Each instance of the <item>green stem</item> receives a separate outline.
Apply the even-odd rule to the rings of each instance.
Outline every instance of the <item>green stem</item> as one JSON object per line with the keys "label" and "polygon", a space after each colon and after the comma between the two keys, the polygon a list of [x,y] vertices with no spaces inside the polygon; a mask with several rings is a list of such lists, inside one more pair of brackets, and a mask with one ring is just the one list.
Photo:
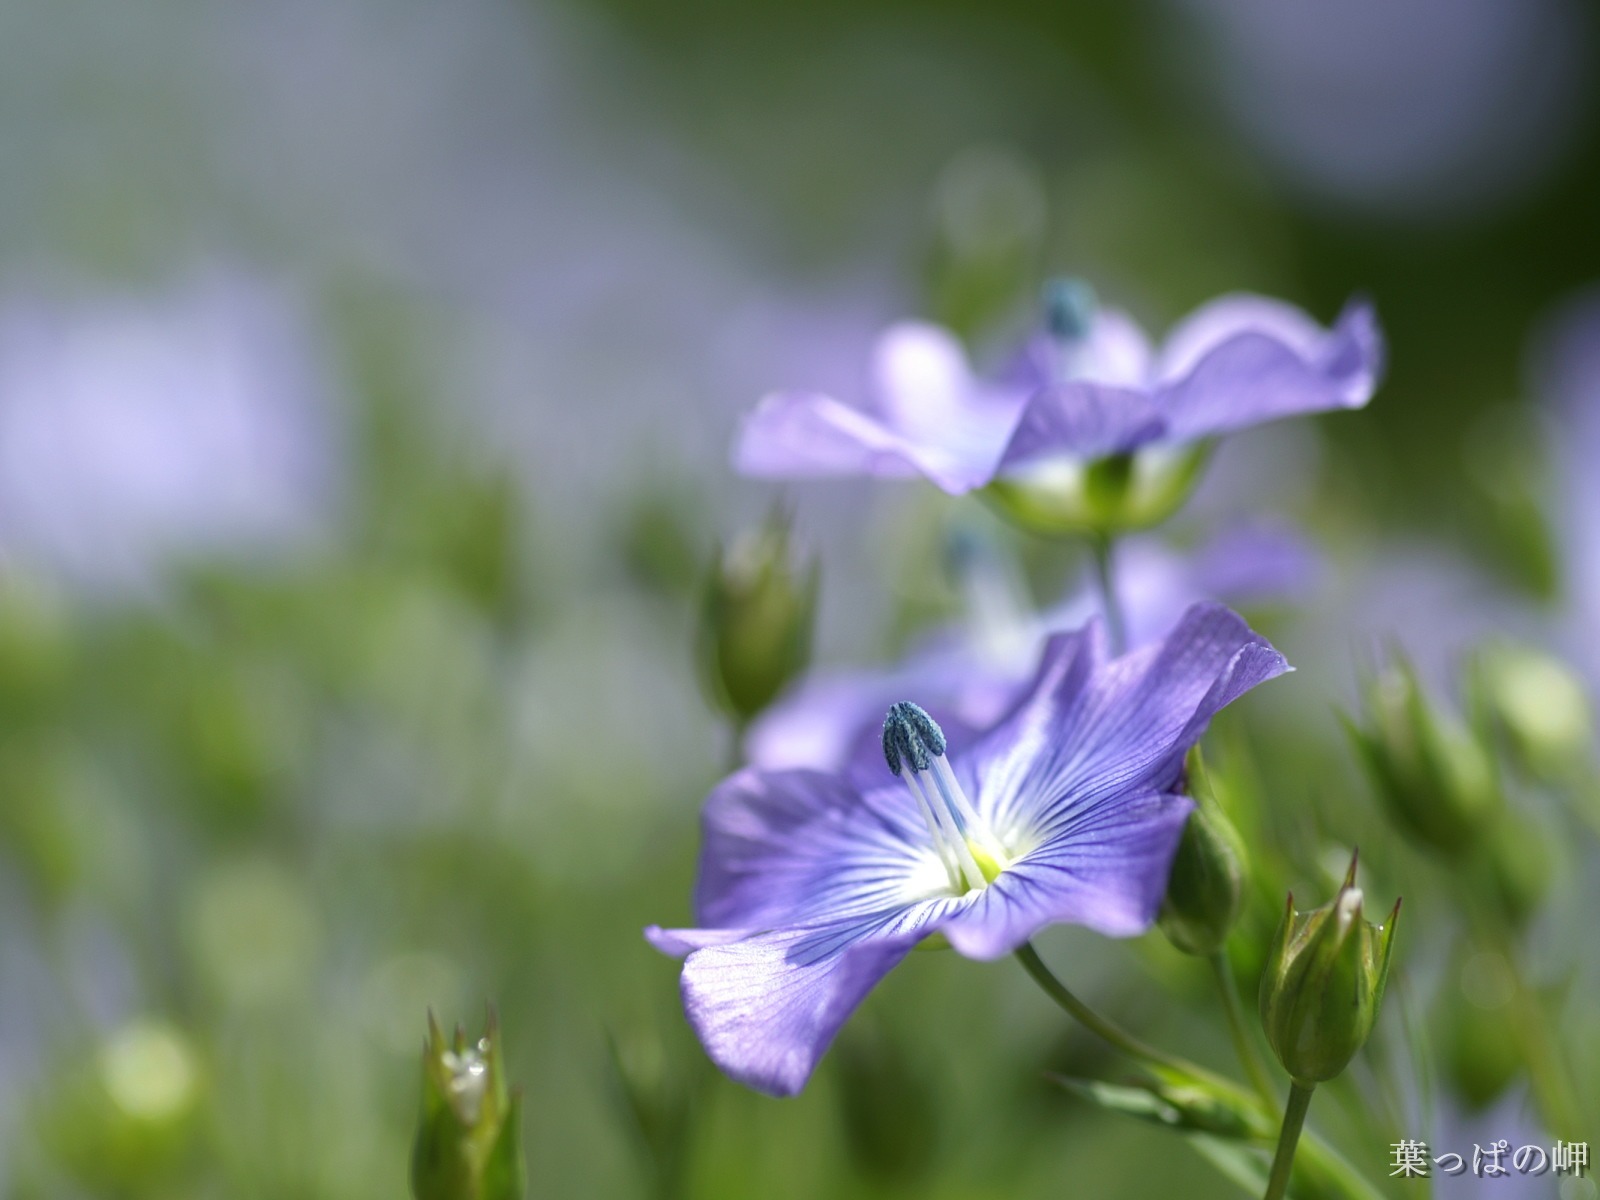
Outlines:
{"label": "green stem", "polygon": [[1105,618],[1113,656],[1121,656],[1127,650],[1126,627],[1120,602],[1115,586],[1113,564],[1114,539],[1109,534],[1096,534],[1091,539],[1095,572],[1103,613]]}
{"label": "green stem", "polygon": [[1294,1080],[1291,1086],[1267,1189],[1262,1200],[1282,1200],[1286,1195],[1298,1143],[1315,1086]]}
{"label": "green stem", "polygon": [[1064,1011],[1107,1042],[1132,1057],[1149,1064],[1189,1074],[1208,1076],[1208,1072],[1187,1061],[1148,1045],[1091,1009],[1050,972],[1031,943],[1025,943],[1015,952],[1017,958],[1036,982]]}
{"label": "green stem", "polygon": [[1247,1076],[1269,1110],[1277,1106],[1277,1094],[1272,1085],[1270,1077],[1250,1037],[1232,968],[1225,951],[1219,949],[1210,959],[1237,1055]]}
{"label": "green stem", "polygon": [[[1030,943],[1025,943],[1015,954],[1032,978],[1066,1012],[1104,1040],[1169,1079],[1201,1083],[1253,1123],[1259,1123],[1258,1137],[1269,1139],[1276,1102],[1265,1105],[1247,1089],[1185,1059],[1151,1047],[1090,1009],[1050,972]],[[1382,1196],[1355,1169],[1313,1133],[1308,1133],[1300,1156],[1323,1186],[1325,1194],[1352,1200],[1382,1200]]]}
{"label": "green stem", "polygon": [[731,741],[727,762],[727,770],[730,774],[739,770],[744,764],[744,743],[751,721],[743,716],[730,716],[728,723]]}

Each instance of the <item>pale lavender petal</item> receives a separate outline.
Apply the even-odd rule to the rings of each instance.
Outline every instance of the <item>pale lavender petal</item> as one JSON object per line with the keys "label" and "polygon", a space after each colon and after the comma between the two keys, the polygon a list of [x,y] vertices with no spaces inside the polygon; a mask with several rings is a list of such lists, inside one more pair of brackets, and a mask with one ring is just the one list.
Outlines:
{"label": "pale lavender petal", "polygon": [[1168,427],[1161,413],[1143,391],[1081,381],[1050,385],[1039,392],[1026,404],[1000,459],[1000,473],[1038,460],[1060,456],[1084,461],[1124,452],[1165,436]]}
{"label": "pale lavender petal", "polygon": [[703,839],[695,898],[696,921],[702,926],[753,931],[846,919],[893,910],[907,903],[909,883],[932,852],[927,830],[907,790],[885,772],[889,787],[862,791],[844,777],[808,770],[776,772],[741,771],[725,780],[711,793],[702,816]]}
{"label": "pale lavender petal", "polygon": [[780,392],[767,395],[743,421],[734,449],[734,467],[743,474],[768,478],[800,478],[866,474],[884,477],[913,477],[920,471],[913,447],[882,422],[821,393]]}
{"label": "pale lavender petal", "polygon": [[1086,337],[1075,342],[1065,342],[1043,331],[1030,338],[1002,377],[1031,393],[1049,385],[1075,380],[1122,388],[1142,389],[1151,381],[1152,347],[1143,330],[1124,312],[1114,309],[1099,309]]}
{"label": "pale lavender petal", "polygon": [[1005,427],[997,426],[988,436],[963,439],[962,431],[951,431],[948,440],[937,443],[924,442],[821,393],[787,392],[770,394],[745,418],[735,445],[734,468],[744,474],[764,478],[807,478],[864,475],[885,478],[907,478],[922,474],[951,495],[963,493],[989,482],[1004,443]]}
{"label": "pale lavender petal", "polygon": [[[1223,531],[1186,554],[1176,553],[1156,538],[1131,538],[1118,545],[1116,563],[1117,590],[1132,645],[1142,645],[1165,636],[1192,604],[1216,599],[1237,607],[1268,603],[1303,596],[1314,583],[1321,562],[1306,538],[1290,529],[1261,525],[1246,525]],[[1094,596],[1094,586],[1086,583],[1084,594]]]}
{"label": "pale lavender petal", "polygon": [[1147,383],[1151,374],[1152,350],[1149,340],[1137,323],[1121,310],[1106,308],[1098,312],[1087,338],[1076,347],[1070,362],[1070,373],[1073,377],[1118,387],[1138,387]]}
{"label": "pale lavender petal", "polygon": [[1196,590],[1207,597],[1225,598],[1238,606],[1300,597],[1312,588],[1324,564],[1315,547],[1305,536],[1289,527],[1253,524],[1221,531],[1193,553],[1190,571]]}
{"label": "pale lavender petal", "polygon": [[1029,393],[1021,388],[986,385],[973,374],[963,346],[953,334],[940,326],[918,322],[902,322],[885,331],[875,347],[872,368],[874,395],[888,425],[910,441],[958,461],[980,461],[992,468]]}
{"label": "pale lavender petal", "polygon": [[1010,708],[1018,691],[1030,675],[1036,644],[1028,647],[1027,663],[1012,656],[992,653],[988,647],[945,639],[914,654],[905,664],[880,670],[822,672],[810,677],[784,695],[752,724],[743,749],[750,764],[765,770],[804,768],[842,772],[866,785],[881,784],[888,778],[881,748],[881,722],[891,704],[912,699],[930,713],[943,729],[952,754],[959,752]]}
{"label": "pale lavender petal", "polygon": [[665,954],[676,957],[683,957],[696,950],[743,940],[751,936],[749,930],[733,929],[664,928],[655,924],[645,928],[644,935],[653,947]]}
{"label": "pale lavender petal", "polygon": [[1218,297],[1200,306],[1171,328],[1156,359],[1153,383],[1172,383],[1190,374],[1206,356],[1223,344],[1243,334],[1257,334],[1278,342],[1295,355],[1308,360],[1316,359],[1328,335],[1326,330],[1301,309],[1281,300],[1248,293],[1234,293]]}
{"label": "pale lavender petal", "polygon": [[713,1062],[731,1078],[772,1096],[792,1096],[800,1091],[841,1026],[866,995],[932,927],[944,910],[942,905],[923,905],[871,923],[782,930],[693,951],[684,963],[681,988],[686,1015]]}
{"label": "pale lavender petal", "polygon": [[[1169,439],[1182,442],[1212,436],[1284,417],[1365,405],[1373,393],[1382,367],[1382,343],[1373,311],[1364,303],[1352,303],[1332,330],[1324,333],[1294,308],[1255,297],[1216,301],[1180,327],[1163,356],[1155,401],[1169,424]],[[1226,328],[1234,331],[1210,342]]]}
{"label": "pale lavender petal", "polygon": [[1185,796],[1167,793],[1120,794],[1078,811],[1043,843],[1016,860],[967,907],[940,927],[955,949],[971,958],[994,959],[1012,952],[1042,928],[1057,923],[1079,924],[1111,937],[1134,936],[1148,929],[1158,912],[1182,829],[1194,803]]}
{"label": "pale lavender petal", "polygon": [[976,803],[1001,829],[1020,826],[1043,838],[1109,796],[1133,790],[1167,790],[1177,779],[1183,754],[1197,740],[1215,713],[1254,686],[1290,669],[1283,657],[1233,613],[1219,605],[1195,605],[1163,643],[1137,650],[1084,677],[1081,654],[1063,638],[1053,639],[1047,667],[1014,716],[979,742],[968,756],[967,769],[978,791]]}

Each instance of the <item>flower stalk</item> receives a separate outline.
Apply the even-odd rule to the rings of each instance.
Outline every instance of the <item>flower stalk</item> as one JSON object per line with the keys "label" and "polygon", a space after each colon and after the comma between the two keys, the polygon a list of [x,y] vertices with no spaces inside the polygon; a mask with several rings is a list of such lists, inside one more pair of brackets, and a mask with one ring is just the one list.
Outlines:
{"label": "flower stalk", "polygon": [[1219,949],[1209,960],[1215,977],[1237,1056],[1246,1076],[1269,1109],[1276,1106],[1277,1095],[1265,1066],[1250,1037],[1244,1018],[1242,1003],[1232,968],[1225,951]]}
{"label": "flower stalk", "polygon": [[1300,1137],[1309,1106],[1316,1084],[1292,1081],[1270,1176],[1263,1200],[1282,1200],[1286,1194]]}
{"label": "flower stalk", "polygon": [[1115,584],[1113,557],[1114,549],[1114,538],[1108,534],[1096,534],[1091,537],[1092,552],[1096,580],[1113,656],[1119,656],[1127,651],[1127,636],[1125,620]]}

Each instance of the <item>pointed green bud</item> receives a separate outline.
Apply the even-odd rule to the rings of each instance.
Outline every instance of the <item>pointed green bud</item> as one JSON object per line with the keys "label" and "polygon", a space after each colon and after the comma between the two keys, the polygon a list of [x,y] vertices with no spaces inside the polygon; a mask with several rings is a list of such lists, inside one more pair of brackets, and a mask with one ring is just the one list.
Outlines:
{"label": "pointed green bud", "polygon": [[1538,817],[1529,812],[1507,808],[1494,823],[1468,868],[1475,873],[1474,886],[1484,901],[1495,906],[1511,928],[1522,929],[1543,905],[1559,867],[1555,846]]}
{"label": "pointed green bud", "polygon": [[741,537],[717,557],[707,583],[702,609],[698,647],[702,676],[711,700],[721,709],[742,722],[760,713],[809,663],[818,587],[816,562],[802,568],[793,562],[789,518],[776,509],[759,530]]}
{"label": "pointed green bud", "polygon": [[1416,841],[1448,854],[1458,854],[1473,844],[1486,829],[1503,798],[1494,760],[1482,741],[1453,715],[1443,711],[1427,696],[1409,662],[1398,655],[1365,686],[1366,726],[1345,725],[1366,767],[1377,796],[1393,822]]}
{"label": "pointed green bud", "polygon": [[1216,799],[1197,747],[1190,752],[1187,771],[1190,791],[1197,805],[1187,821],[1174,859],[1158,921],[1161,930],[1179,951],[1206,958],[1220,951],[1243,909],[1246,853],[1243,841]]}
{"label": "pointed green bud", "polygon": [[525,1171],[520,1140],[520,1093],[507,1087],[497,1018],[491,1008],[484,1036],[471,1044],[460,1026],[448,1041],[430,1011],[428,1037],[424,1047],[422,1103],[412,1151],[411,1183],[414,1200],[522,1200],[526,1192]]}
{"label": "pointed green bud", "polygon": [[1594,746],[1594,716],[1585,686],[1572,669],[1555,657],[1527,647],[1499,643],[1481,650],[1473,662],[1471,677],[1475,693],[1518,767],[1535,779],[1555,784],[1568,783],[1590,769]]}
{"label": "pointed green bud", "polygon": [[1314,1084],[1338,1076],[1365,1042],[1373,1029],[1387,978],[1400,904],[1398,900],[1385,925],[1373,925],[1362,918],[1362,891],[1355,886],[1357,860],[1353,855],[1349,870],[1335,898],[1324,907],[1297,913],[1290,895],[1284,918],[1268,953],[1261,984],[1260,1011],[1269,1044],[1290,1076],[1301,1084]]}
{"label": "pointed green bud", "polygon": [[1047,459],[1024,466],[992,482],[979,494],[1009,522],[1026,531],[1050,537],[1087,534],[1110,537],[1149,528],[1166,520],[1180,509],[1198,482],[1212,450],[1209,441],[1176,447],[1151,445],[1093,460]]}

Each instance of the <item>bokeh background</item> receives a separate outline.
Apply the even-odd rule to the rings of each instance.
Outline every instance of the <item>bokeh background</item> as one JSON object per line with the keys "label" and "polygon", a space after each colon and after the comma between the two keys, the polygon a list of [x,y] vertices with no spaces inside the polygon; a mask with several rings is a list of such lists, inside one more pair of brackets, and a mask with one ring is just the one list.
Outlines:
{"label": "bokeh background", "polygon": [[[526,1101],[525,1138],[533,1196],[1197,1196],[1240,1195],[1178,1139],[1074,1101],[1043,1076],[1126,1070],[1046,1004],[1015,966],[917,954],[873,996],[803,1098],[772,1102],[713,1076],[677,1012],[676,965],[647,949],[640,927],[687,920],[699,801],[733,756],[728,727],[700,697],[691,647],[713,547],[760,520],[776,490],[733,477],[726,452],[739,413],[773,385],[857,387],[872,334],[907,312],[951,323],[983,354],[1023,326],[1041,279],[1075,272],[1158,329],[1219,291],[1281,294],[1328,321],[1352,292],[1373,297],[1392,348],[1389,377],[1368,411],[1256,432],[1229,444],[1175,540],[1263,511],[1305,529],[1321,565],[1296,601],[1255,615],[1302,670],[1218,725],[1282,854],[1272,881],[1324,892],[1335,849],[1362,840],[1379,902],[1407,894],[1403,971],[1418,1038],[1386,1021],[1391,1056],[1475,1015],[1474,1062],[1505,1041],[1494,989],[1459,988],[1441,868],[1386,834],[1336,718],[1374,644],[1398,638],[1442,694],[1462,653],[1487,636],[1565,653],[1586,684],[1600,677],[1595,619],[1600,593],[1600,23],[1580,0],[1135,0],[1117,3],[649,0],[141,0],[11,0],[0,9],[0,1183],[12,1197],[401,1197],[427,1009],[476,1029],[492,1000]],[[883,662],[963,603],[943,552],[953,522],[1018,551],[1044,604],[1081,569],[1069,551],[1011,541],[974,502],[953,505],[924,487],[848,485],[784,491],[822,572],[819,662]],[[1565,837],[1573,788],[1530,788],[1521,827],[1548,832],[1529,950],[1541,982],[1568,989],[1560,1037],[1581,1079],[1600,1080],[1595,822]],[[1205,1063],[1229,1065],[1204,971],[1150,937],[1128,945],[1055,930],[1040,945],[1078,990]],[[1441,1084],[1434,1130],[1379,1123],[1396,1137],[1514,1137],[1531,1119],[1514,1076],[1487,1099]],[[1384,1176],[1392,1140],[1359,1123],[1370,1071],[1313,1114],[1353,1159]],[[1537,686],[1523,708],[1534,734],[1592,727]]]}

